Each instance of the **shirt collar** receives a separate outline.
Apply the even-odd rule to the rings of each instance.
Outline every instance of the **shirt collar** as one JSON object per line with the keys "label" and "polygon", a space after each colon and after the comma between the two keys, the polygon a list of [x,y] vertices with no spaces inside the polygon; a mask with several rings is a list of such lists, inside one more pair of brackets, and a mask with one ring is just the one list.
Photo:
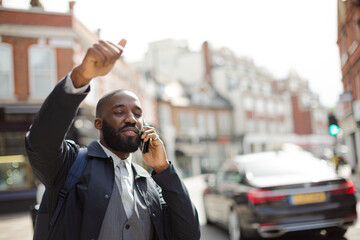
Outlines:
{"label": "shirt collar", "polygon": [[131,171],[131,164],[132,154],[130,154],[128,158],[123,160],[122,160],[115,154],[107,148],[100,143],[100,141],[98,141],[99,144],[103,149],[107,156],[113,158],[114,168],[120,163],[124,163],[124,164],[130,174]]}

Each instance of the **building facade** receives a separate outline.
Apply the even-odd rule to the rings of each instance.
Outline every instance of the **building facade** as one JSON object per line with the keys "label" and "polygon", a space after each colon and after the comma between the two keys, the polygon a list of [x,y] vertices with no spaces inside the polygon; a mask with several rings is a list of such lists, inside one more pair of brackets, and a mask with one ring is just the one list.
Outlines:
{"label": "building facade", "polygon": [[341,94],[337,109],[337,116],[342,132],[341,136],[338,137],[338,141],[347,146],[346,157],[347,161],[352,165],[354,171],[359,170],[360,148],[360,81],[360,0],[350,0],[344,1],[338,0],[338,39],[337,43],[339,48],[340,61],[341,65],[343,90],[343,94]]}
{"label": "building facade", "polygon": [[216,50],[209,48],[209,55],[212,54],[211,77],[216,89],[230,100],[234,107],[233,113],[234,131],[237,137],[243,139],[242,145],[243,149],[240,149],[239,153],[251,153],[277,149],[286,143],[292,143],[298,145],[320,157],[323,157],[323,149],[331,147],[333,141],[327,131],[328,120],[327,117],[327,111],[319,102],[318,96],[310,90],[306,81],[302,79],[296,72],[291,71],[286,79],[275,79],[270,72],[263,68],[257,67],[251,59],[237,57],[231,50],[224,48]]}
{"label": "building facade", "polygon": [[[187,166],[191,166],[190,173],[197,174],[197,165],[205,170],[199,172],[212,171],[226,159],[234,155],[278,149],[285,143],[291,143],[299,145],[320,157],[324,155],[324,149],[332,148],[333,140],[328,133],[327,110],[320,105],[318,96],[309,89],[307,82],[299,77],[295,72],[291,72],[287,79],[277,80],[266,69],[257,67],[251,59],[238,57],[229,48],[214,49],[208,42],[204,42],[200,51],[192,51],[188,49],[187,42],[168,39],[151,43],[143,62],[131,64],[135,69],[143,71],[143,75],[154,78],[158,84],[160,129],[168,134],[172,132],[172,139],[167,145],[175,152],[174,157],[184,170]],[[215,101],[214,95],[228,102],[214,112],[209,114],[210,106],[204,105],[205,101]],[[217,140],[207,147],[202,147],[197,143],[206,136]],[[225,139],[231,141],[222,147],[222,134],[226,135]],[[183,159],[183,155],[191,156],[192,161]],[[195,100],[203,99],[202,105],[197,104]],[[199,164],[195,164],[199,158],[205,160]],[[207,122],[202,127],[199,122]],[[207,128],[213,121],[213,127]],[[204,95],[208,100],[204,101]],[[187,141],[187,145],[182,144]]]}

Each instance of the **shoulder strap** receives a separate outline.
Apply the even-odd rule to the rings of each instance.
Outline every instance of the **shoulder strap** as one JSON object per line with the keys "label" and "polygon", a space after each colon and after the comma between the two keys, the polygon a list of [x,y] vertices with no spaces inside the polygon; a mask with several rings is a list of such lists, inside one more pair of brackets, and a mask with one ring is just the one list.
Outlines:
{"label": "shoulder strap", "polygon": [[71,189],[73,188],[80,178],[86,166],[88,161],[87,156],[87,149],[85,148],[80,148],[77,156],[69,171],[66,179],[64,184],[59,193],[57,206],[53,215],[49,223],[51,227],[55,224],[57,218],[61,210],[67,196]]}

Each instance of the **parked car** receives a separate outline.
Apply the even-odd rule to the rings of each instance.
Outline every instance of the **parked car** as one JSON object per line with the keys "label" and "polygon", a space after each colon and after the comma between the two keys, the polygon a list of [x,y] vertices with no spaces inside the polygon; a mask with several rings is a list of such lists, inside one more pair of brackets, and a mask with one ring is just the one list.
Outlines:
{"label": "parked car", "polygon": [[357,218],[355,190],[352,181],[338,176],[325,160],[318,159],[306,151],[275,151],[237,156],[223,164],[214,177],[213,181],[209,178],[208,186],[204,192],[204,204],[207,222],[217,224],[228,229],[230,240],[248,239],[253,237],[268,238],[275,238],[293,232],[313,230],[317,231],[326,230],[326,234],[337,239],[345,234],[348,227],[354,224]]}

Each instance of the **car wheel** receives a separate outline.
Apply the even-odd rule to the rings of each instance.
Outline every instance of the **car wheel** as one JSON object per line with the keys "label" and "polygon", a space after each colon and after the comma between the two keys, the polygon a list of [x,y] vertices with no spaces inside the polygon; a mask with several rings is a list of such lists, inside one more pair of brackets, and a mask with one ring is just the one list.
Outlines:
{"label": "car wheel", "polygon": [[242,239],[241,235],[241,231],[239,223],[238,215],[236,211],[233,209],[232,209],[229,214],[228,221],[228,227],[229,239],[232,240],[238,240]]}
{"label": "car wheel", "polygon": [[331,239],[338,239],[342,238],[345,234],[347,230],[348,229],[338,228],[328,228],[330,229],[326,229],[327,233],[327,237]]}

